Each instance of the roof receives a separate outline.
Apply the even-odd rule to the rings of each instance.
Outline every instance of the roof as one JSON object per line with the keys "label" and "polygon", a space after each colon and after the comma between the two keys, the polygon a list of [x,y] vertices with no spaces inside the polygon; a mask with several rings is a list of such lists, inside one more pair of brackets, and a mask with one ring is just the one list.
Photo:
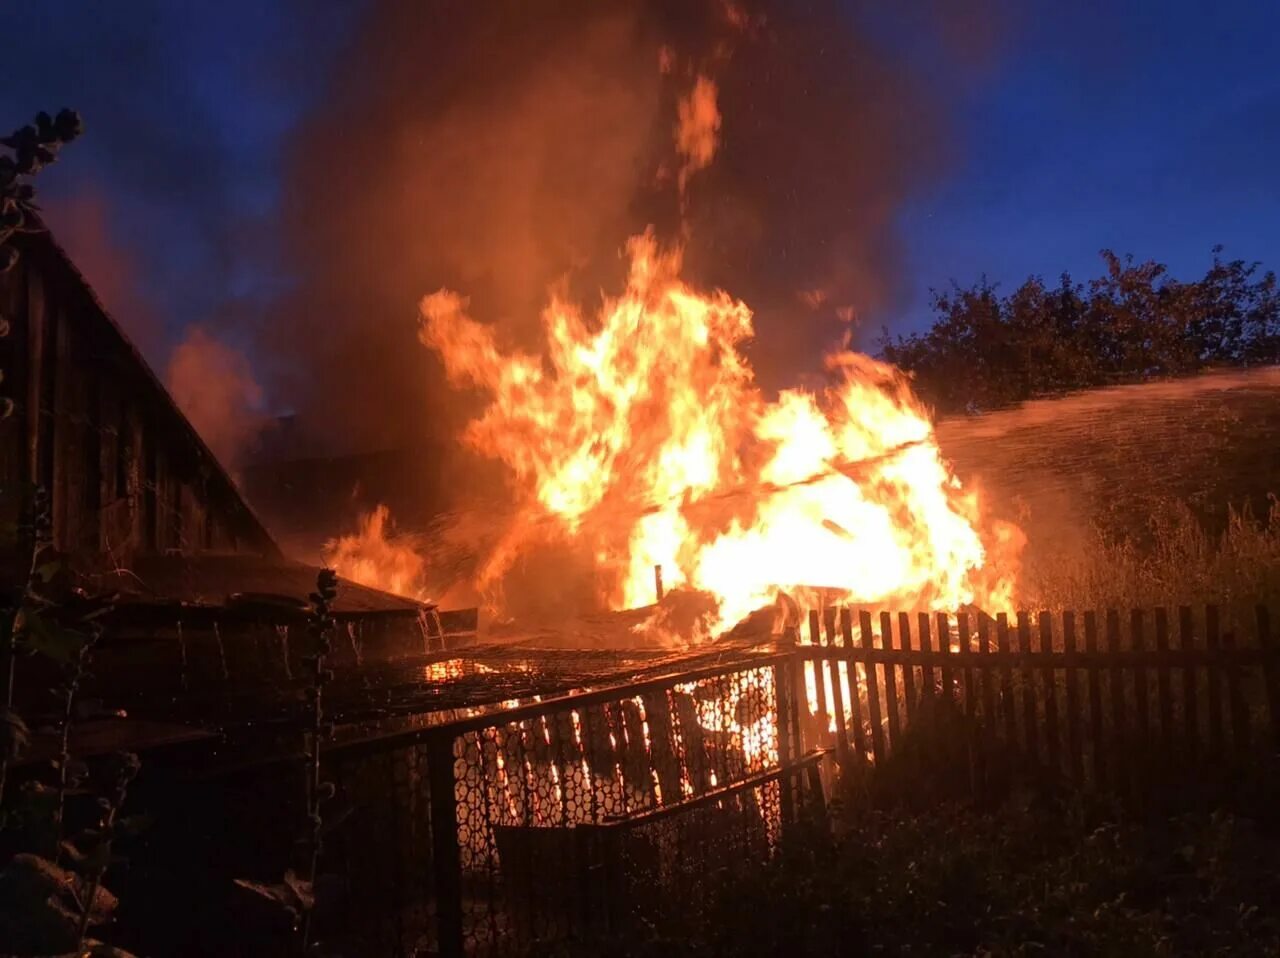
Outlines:
{"label": "roof", "polygon": [[[146,612],[147,607],[182,605],[194,609],[242,610],[247,614],[261,614],[265,609],[284,618],[294,618],[304,612],[308,596],[314,590],[318,568],[288,559],[242,554],[175,555],[139,556],[131,568],[104,572],[93,576],[95,588],[121,593],[120,610],[124,615]],[[340,578],[334,610],[337,616],[397,615],[416,616],[429,606]]]}
{"label": "roof", "polygon": [[109,335],[118,341],[128,359],[136,369],[145,388],[151,393],[152,407],[159,415],[170,420],[199,462],[207,471],[210,483],[217,486],[220,496],[230,503],[240,519],[266,553],[278,556],[282,554],[276,542],[241,493],[235,482],[192,425],[166,388],[120,325],[108,311],[95,291],[64,249],[56,242],[48,226],[34,213],[26,211],[27,225],[14,239],[24,247],[23,255],[41,251],[48,254],[77,281],[99,315]]}

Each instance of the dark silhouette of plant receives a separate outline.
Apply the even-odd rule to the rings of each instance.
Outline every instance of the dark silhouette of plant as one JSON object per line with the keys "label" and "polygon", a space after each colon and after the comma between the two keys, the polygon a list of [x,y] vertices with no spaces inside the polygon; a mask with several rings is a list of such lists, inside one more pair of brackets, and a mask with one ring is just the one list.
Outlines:
{"label": "dark silhouette of plant", "polygon": [[[39,113],[33,122],[0,139],[0,145],[8,149],[10,155],[0,154],[0,274],[8,272],[19,259],[18,250],[9,244],[11,237],[26,226],[29,213],[36,209],[34,187],[30,179],[45,166],[55,161],[61,148],[79,136],[84,128],[78,112],[64,108],[54,118],[43,112]],[[0,419],[8,418],[15,408],[14,399],[0,395]],[[0,339],[8,335],[9,325],[7,318],[0,314]]]}
{"label": "dark silhouette of plant", "polygon": [[1260,273],[1258,264],[1222,260],[1217,246],[1210,269],[1200,279],[1186,283],[1171,278],[1165,266],[1103,251],[1105,274],[1082,285],[1064,274],[1055,288],[1034,276],[1006,296],[984,278],[969,289],[958,286],[934,296],[932,307],[938,318],[927,332],[891,339],[886,330],[880,347],[884,359],[912,373],[919,393],[941,413],[982,412],[1042,395],[1158,377],[1182,375],[1213,367],[1280,363],[1280,290],[1273,272]]}
{"label": "dark silhouette of plant", "polygon": [[306,705],[302,718],[302,755],[306,770],[305,813],[302,832],[297,843],[300,869],[287,869],[282,882],[267,884],[237,878],[238,885],[271,901],[287,915],[295,930],[300,929],[300,948],[305,954],[312,946],[312,924],[316,903],[316,885],[324,835],[339,823],[344,815],[326,823],[322,813],[323,806],[335,796],[335,784],[323,780],[321,772],[321,748],[324,740],[332,735],[333,727],[326,719],[323,704],[323,690],[334,675],[325,662],[331,651],[335,626],[331,606],[337,594],[337,575],[333,570],[323,569],[318,573],[316,589],[309,597],[311,607],[307,631],[311,646],[304,658],[308,683],[304,690]]}
{"label": "dark silhouette of plant", "polygon": [[[114,841],[120,834],[130,834],[136,831],[138,819],[120,819],[119,813],[125,802],[129,786],[138,773],[140,762],[137,755],[132,753],[121,753],[118,757],[113,786],[97,800],[101,813],[97,826],[82,833],[79,846],[74,850],[81,856],[77,862],[87,889],[83,897],[84,901],[91,903],[95,901],[105,873],[111,862]],[[77,951],[83,950],[92,915],[92,909],[85,906],[82,910],[77,931]]]}
{"label": "dark silhouette of plant", "polygon": [[331,651],[335,624],[330,607],[337,594],[337,574],[331,569],[322,569],[317,578],[317,589],[309,597],[312,608],[307,629],[313,646],[306,658],[311,683],[307,690],[310,712],[310,727],[306,736],[308,745],[307,810],[309,833],[303,841],[309,845],[307,883],[310,894],[310,906],[306,909],[303,924],[303,950],[309,947],[314,906],[314,891],[320,855],[322,851],[324,824],[322,813],[322,805],[335,796],[334,784],[321,779],[321,742],[331,735],[332,727],[326,722],[323,706],[323,688],[332,679],[333,673],[326,666],[327,657]]}
{"label": "dark silhouette of plant", "polygon": [[8,769],[11,762],[19,758],[29,743],[30,733],[24,720],[14,709],[17,669],[18,646],[22,635],[33,619],[39,599],[37,586],[46,569],[44,564],[52,549],[52,523],[47,492],[39,487],[33,498],[29,574],[21,592],[0,617],[0,642],[4,673],[3,710],[0,714],[0,817],[4,814],[4,800]]}

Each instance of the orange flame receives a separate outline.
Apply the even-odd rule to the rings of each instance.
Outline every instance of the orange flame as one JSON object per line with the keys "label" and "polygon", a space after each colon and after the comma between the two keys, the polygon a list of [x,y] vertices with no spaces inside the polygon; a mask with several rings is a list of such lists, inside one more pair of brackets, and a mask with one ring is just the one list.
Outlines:
{"label": "orange flame", "polygon": [[411,545],[391,539],[392,523],[389,508],[379,504],[372,512],[362,516],[358,532],[326,542],[323,561],[342,577],[372,588],[425,601],[427,597],[425,585],[426,561]]}
{"label": "orange flame", "polygon": [[508,465],[520,500],[518,517],[481,565],[476,586],[492,594],[515,560],[544,540],[577,542],[596,561],[602,601],[616,610],[652,603],[655,565],[667,586],[711,594],[716,610],[703,620],[700,635],[716,634],[785,594],[809,608],[822,599],[926,609],[951,609],[970,603],[1005,609],[1011,602],[1021,533],[998,522],[980,535],[977,496],[962,489],[941,456],[928,415],[898,371],[859,353],[837,352],[826,359],[831,385],[820,391],[789,390],[770,401],[759,390],[740,347],[752,336],[752,311],[725,292],[699,293],[680,278],[681,249],[661,247],[651,230],[629,241],[630,273],[622,296],[606,299],[591,324],[573,304],[554,296],[542,315],[547,356],[502,351],[491,328],[469,318],[466,298],[443,289],[421,303],[420,340],[441,355],[451,384],[477,387],[489,395],[489,406],[464,432],[464,442]]}

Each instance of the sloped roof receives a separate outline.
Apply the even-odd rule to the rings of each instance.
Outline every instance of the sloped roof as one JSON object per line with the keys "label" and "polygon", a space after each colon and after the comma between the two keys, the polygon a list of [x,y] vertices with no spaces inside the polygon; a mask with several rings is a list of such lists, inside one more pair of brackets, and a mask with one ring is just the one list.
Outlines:
{"label": "sloped roof", "polygon": [[35,214],[27,213],[27,227],[11,241],[21,248],[22,256],[47,257],[56,263],[73,277],[89,300],[109,338],[114,339],[138,374],[138,379],[150,396],[152,410],[169,422],[207,473],[210,483],[216,487],[220,498],[231,504],[232,509],[266,554],[282,556],[279,546],[241,493],[233,479],[197,432],[136,346],[109,312],[85,277],[68,254],[54,238],[47,225]]}
{"label": "sloped roof", "polygon": [[[314,590],[318,568],[288,559],[241,554],[174,555],[140,556],[129,570],[113,570],[93,576],[95,588],[121,593],[121,608],[130,607],[179,604],[199,608],[274,608],[283,616],[298,615],[304,610],[307,597]],[[342,617],[395,614],[417,616],[427,605],[340,578],[334,612]]]}

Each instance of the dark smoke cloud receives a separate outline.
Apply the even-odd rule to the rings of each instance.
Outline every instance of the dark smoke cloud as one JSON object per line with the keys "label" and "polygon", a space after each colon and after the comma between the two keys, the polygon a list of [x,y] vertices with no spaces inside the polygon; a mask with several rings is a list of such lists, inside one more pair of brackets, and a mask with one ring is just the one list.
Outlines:
{"label": "dark smoke cloud", "polygon": [[[840,334],[843,317],[881,308],[898,294],[901,264],[892,221],[903,199],[937,171],[944,128],[932,93],[913,81],[911,57],[876,25],[863,26],[854,7],[833,2],[572,0],[545,3],[390,0],[372,5],[290,151],[283,219],[285,267],[294,289],[270,310],[260,332],[273,388],[337,446],[372,448],[452,435],[466,409],[445,387],[437,361],[415,341],[416,303],[443,285],[472,297],[472,315],[502,323],[514,340],[532,348],[547,286],[566,275],[589,306],[622,275],[619,253],[626,237],[651,223],[674,238],[681,216],[670,174],[675,102],[701,70],[718,82],[723,123],[718,155],[690,184],[688,272],[697,282],[725,287],[757,310],[759,336],[754,358],[767,383],[777,385],[820,365],[820,351]],[[662,47],[675,51],[676,70],[665,76],[657,68]],[[937,17],[942,43],[953,20]],[[744,12],[755,26],[738,30]]]}

